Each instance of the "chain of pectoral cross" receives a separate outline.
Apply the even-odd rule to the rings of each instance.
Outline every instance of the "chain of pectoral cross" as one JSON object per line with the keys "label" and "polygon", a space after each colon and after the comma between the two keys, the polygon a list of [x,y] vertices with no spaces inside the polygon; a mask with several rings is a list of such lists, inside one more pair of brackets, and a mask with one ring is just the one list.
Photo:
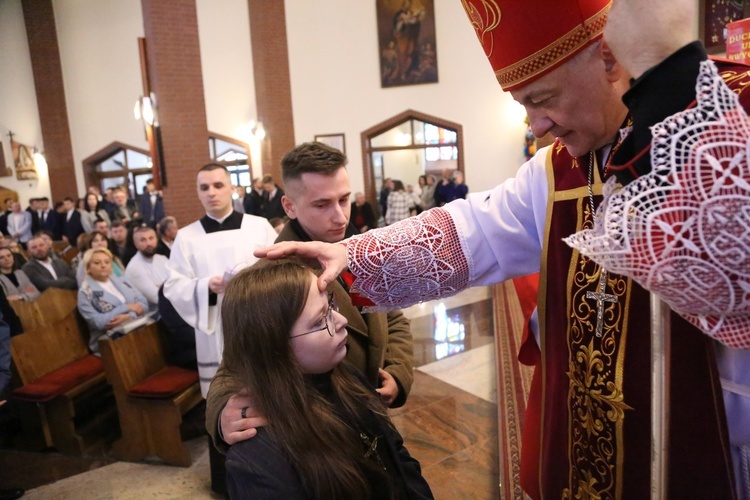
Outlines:
{"label": "chain of pectoral cross", "polygon": [[[604,311],[606,303],[617,303],[619,299],[615,294],[606,294],[607,280],[607,273],[603,266],[600,266],[600,273],[598,286],[596,292],[590,291],[586,291],[586,298],[596,300],[597,308],[596,336],[600,338],[603,334],[604,318]],[[593,222],[595,211],[594,205],[593,184],[593,173],[595,166],[595,158],[593,150],[589,156],[588,187],[589,201],[592,220]]]}

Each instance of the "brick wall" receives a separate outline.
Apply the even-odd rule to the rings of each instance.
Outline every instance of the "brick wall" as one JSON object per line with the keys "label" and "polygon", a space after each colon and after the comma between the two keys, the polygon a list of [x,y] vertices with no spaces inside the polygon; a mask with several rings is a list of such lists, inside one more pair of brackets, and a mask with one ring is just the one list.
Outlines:
{"label": "brick wall", "polygon": [[76,179],[62,72],[52,0],[22,0],[22,4],[37,98],[44,150],[49,172],[51,193],[53,200],[62,200],[65,196],[77,197]]}
{"label": "brick wall", "polygon": [[258,118],[263,124],[266,131],[266,138],[263,142],[262,153],[262,166],[264,174],[271,174],[281,186],[281,160],[286,153],[295,146],[287,40],[284,0],[248,0],[255,89]]}
{"label": "brick wall", "polygon": [[197,197],[195,179],[197,170],[209,161],[208,137],[195,0],[142,0],[142,5],[150,87],[157,97],[159,123],[161,130],[164,163],[166,170],[166,185],[163,189],[166,213],[176,217],[181,227],[201,217],[205,213]]}

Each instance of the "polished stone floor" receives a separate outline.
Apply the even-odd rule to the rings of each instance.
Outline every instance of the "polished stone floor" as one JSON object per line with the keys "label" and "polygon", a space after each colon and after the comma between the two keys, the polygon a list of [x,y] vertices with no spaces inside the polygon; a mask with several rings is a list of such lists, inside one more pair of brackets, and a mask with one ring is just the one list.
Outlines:
{"label": "polished stone floor", "polygon": [[[450,299],[417,305],[404,311],[412,323],[416,372],[413,388],[406,406],[391,412],[394,423],[404,437],[406,447],[421,462],[424,474],[437,499],[489,499],[499,497],[496,387],[492,308],[490,292],[485,287],[466,291]],[[5,448],[0,450],[0,488],[21,487],[28,490],[25,498],[127,499],[146,498],[219,498],[209,491],[208,453],[205,437],[196,437],[188,441],[194,464],[188,468],[166,466],[156,462],[129,463],[116,461],[108,457],[64,457],[56,452],[30,453]],[[197,427],[186,431],[197,436],[201,430]]]}

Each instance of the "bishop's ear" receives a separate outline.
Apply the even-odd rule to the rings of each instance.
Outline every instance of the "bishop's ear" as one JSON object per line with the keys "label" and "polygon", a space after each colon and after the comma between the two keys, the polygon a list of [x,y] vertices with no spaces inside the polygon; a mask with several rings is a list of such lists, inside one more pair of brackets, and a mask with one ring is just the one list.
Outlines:
{"label": "bishop's ear", "polygon": [[297,219],[296,211],[296,207],[294,201],[285,194],[284,194],[281,199],[282,206],[285,211],[287,216],[291,219]]}
{"label": "bishop's ear", "polygon": [[604,63],[605,67],[605,71],[607,78],[610,82],[615,82],[627,75],[621,64],[619,64],[607,43],[602,40],[599,48],[600,56]]}

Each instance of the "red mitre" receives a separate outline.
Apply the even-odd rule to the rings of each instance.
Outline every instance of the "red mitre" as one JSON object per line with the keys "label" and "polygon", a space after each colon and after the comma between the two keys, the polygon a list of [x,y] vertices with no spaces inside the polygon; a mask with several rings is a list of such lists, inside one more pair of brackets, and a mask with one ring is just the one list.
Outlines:
{"label": "red mitre", "polygon": [[465,9],[503,90],[508,91],[531,82],[547,73],[567,60],[601,36],[606,22],[606,16],[612,0],[461,0]]}

